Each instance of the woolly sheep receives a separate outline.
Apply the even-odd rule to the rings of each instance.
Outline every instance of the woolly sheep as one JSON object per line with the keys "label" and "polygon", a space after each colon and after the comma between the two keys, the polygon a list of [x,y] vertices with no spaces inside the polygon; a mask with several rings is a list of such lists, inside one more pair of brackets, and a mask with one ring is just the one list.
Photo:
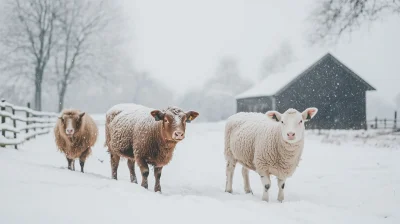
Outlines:
{"label": "woolly sheep", "polygon": [[75,159],[79,158],[82,174],[84,171],[84,165],[87,158],[91,153],[91,147],[93,147],[97,140],[98,133],[98,129],[95,123],[91,117],[87,114],[78,110],[72,109],[66,109],[68,110],[63,110],[59,118],[56,123],[54,130],[56,144],[58,149],[65,154],[67,159],[68,165],[68,169],[75,170]]}
{"label": "woolly sheep", "polygon": [[226,192],[232,193],[232,182],[235,166],[238,161],[242,166],[242,174],[244,181],[244,189],[246,193],[252,193],[249,181],[249,170],[253,170],[260,175],[262,184],[264,189],[262,197],[262,200],[269,201],[268,191],[271,185],[270,175],[276,176],[278,180],[278,186],[279,190],[278,197],[278,201],[282,202],[284,199],[284,192],[285,182],[287,178],[292,176],[298,166],[304,145],[304,122],[313,118],[317,114],[318,108],[308,108],[301,113],[294,109],[289,109],[282,114],[276,111],[269,111],[265,114],[259,113],[247,113],[243,112],[235,114],[228,118],[225,128],[225,146],[224,153],[226,161]]}
{"label": "woolly sheep", "polygon": [[179,107],[169,107],[162,111],[135,104],[118,104],[108,110],[106,116],[106,144],[111,157],[112,178],[117,180],[117,171],[119,163],[121,157],[128,158],[127,162],[130,173],[131,182],[137,183],[134,166],[136,161],[140,169],[142,176],[142,181],[141,186],[147,189],[148,185],[149,164],[154,166],[155,185],[154,192],[161,192],[160,178],[163,167],[169,163],[172,158],[174,150],[178,142],[182,141],[185,137],[186,124],[195,119],[200,114],[194,111],[183,112]]}

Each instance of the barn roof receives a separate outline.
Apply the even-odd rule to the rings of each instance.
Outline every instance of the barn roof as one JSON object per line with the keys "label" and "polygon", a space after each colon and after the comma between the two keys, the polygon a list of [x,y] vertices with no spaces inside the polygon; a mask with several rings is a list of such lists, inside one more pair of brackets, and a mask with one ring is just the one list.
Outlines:
{"label": "barn roof", "polygon": [[328,53],[315,62],[315,58],[306,58],[302,60],[291,63],[282,71],[270,75],[254,86],[248,90],[236,96],[236,99],[250,98],[254,97],[269,96],[277,95],[286,89],[292,84],[317,65],[325,59],[329,57],[333,59],[334,62],[341,66],[346,70],[354,77],[366,86],[368,90],[374,90],[376,89],[369,84],[354,72],[341,62],[330,53]]}

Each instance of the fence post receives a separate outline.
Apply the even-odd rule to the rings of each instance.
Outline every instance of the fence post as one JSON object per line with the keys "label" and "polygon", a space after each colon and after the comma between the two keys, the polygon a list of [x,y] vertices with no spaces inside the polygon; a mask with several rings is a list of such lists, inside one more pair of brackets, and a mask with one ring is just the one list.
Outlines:
{"label": "fence post", "polygon": [[376,116],[375,121],[375,129],[379,128],[378,127],[378,118]]}
{"label": "fence post", "polygon": [[[13,126],[16,130],[17,125],[16,124],[16,119],[13,119]],[[12,108],[12,113],[15,117],[15,110],[16,109]],[[14,132],[14,139],[17,139],[17,134],[18,133]],[[18,145],[16,145],[18,144],[14,145],[15,149],[18,149]]]}
{"label": "fence post", "polygon": [[394,116],[394,129],[396,132],[397,126],[397,111],[395,111]]}
{"label": "fence post", "polygon": [[[26,115],[27,122],[26,120],[26,126],[30,125],[29,124],[29,120],[28,122],[29,117],[29,113],[27,110]],[[28,108],[32,107],[30,106],[30,102],[27,103],[27,108]],[[29,131],[28,127],[27,126],[26,133],[27,135]],[[29,139],[30,138],[26,139],[29,140]]]}
{"label": "fence post", "polygon": [[386,117],[384,120],[384,129],[386,129],[387,125],[386,121]]}
{"label": "fence post", "polygon": [[[0,115],[1,119],[1,122],[2,124],[5,123],[5,118],[7,117],[1,116]],[[5,111],[6,108],[5,107],[1,107],[0,109],[1,111]],[[2,134],[5,138],[5,130],[2,130]],[[1,99],[1,102],[4,103],[5,101],[5,99]],[[5,145],[0,145],[1,147],[5,147]]]}
{"label": "fence post", "polygon": [[[34,120],[36,117],[36,116],[32,114],[31,115],[31,116]],[[34,121],[33,121],[30,123],[34,125],[37,123]],[[35,139],[36,137],[36,135],[32,135],[34,136],[31,138]],[[33,131],[36,132],[36,128],[33,128]]]}

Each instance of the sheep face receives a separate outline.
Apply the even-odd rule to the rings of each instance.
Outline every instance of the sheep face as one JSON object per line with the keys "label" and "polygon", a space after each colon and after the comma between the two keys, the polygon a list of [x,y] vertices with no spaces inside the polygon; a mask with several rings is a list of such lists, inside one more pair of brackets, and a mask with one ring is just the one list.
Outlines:
{"label": "sheep face", "polygon": [[281,134],[283,140],[289,143],[295,143],[303,139],[303,134],[305,129],[304,122],[308,121],[313,118],[316,114],[318,110],[317,108],[308,108],[301,113],[294,109],[289,109],[282,114],[276,111],[269,111],[266,113],[267,117],[276,122],[278,122],[281,127]]}
{"label": "sheep face", "polygon": [[180,108],[174,107],[170,107],[163,111],[158,110],[154,110],[150,113],[155,119],[156,121],[163,122],[162,127],[163,136],[167,139],[172,140],[178,142],[185,138],[185,133],[186,123],[189,123],[197,117],[199,113],[192,111],[184,112]]}
{"label": "sheep face", "polygon": [[72,138],[73,136],[80,127],[82,122],[82,118],[85,114],[85,112],[80,112],[82,113],[63,113],[59,118],[61,121],[62,126],[65,131],[65,134],[68,136],[66,137]]}

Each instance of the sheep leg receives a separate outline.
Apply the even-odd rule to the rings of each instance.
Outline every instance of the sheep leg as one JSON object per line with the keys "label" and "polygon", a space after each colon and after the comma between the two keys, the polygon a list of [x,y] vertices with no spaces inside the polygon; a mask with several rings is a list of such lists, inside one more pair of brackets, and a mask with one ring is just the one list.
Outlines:
{"label": "sheep leg", "polygon": [[84,166],[86,159],[89,155],[91,151],[91,148],[89,148],[83,152],[80,156],[79,158],[81,170],[82,173],[84,173]]}
{"label": "sheep leg", "polygon": [[242,174],[244,182],[244,190],[246,194],[250,193],[253,194],[253,193],[250,186],[249,177],[249,169],[247,169],[247,168],[243,166],[242,169]]}
{"label": "sheep leg", "polygon": [[287,180],[283,179],[279,179],[278,177],[278,186],[279,190],[278,197],[278,201],[281,202],[284,200],[284,193],[285,181]]}
{"label": "sheep leg", "polygon": [[137,158],[136,161],[141,171],[142,177],[142,181],[141,186],[147,189],[148,189],[148,179],[147,181],[149,174],[149,169],[148,165],[143,159]]}
{"label": "sheep leg", "polygon": [[127,163],[130,173],[130,178],[132,183],[136,183],[137,185],[137,180],[135,172],[135,160],[133,159],[128,159]]}
{"label": "sheep leg", "polygon": [[73,159],[71,159],[67,158],[68,165],[68,169],[70,170],[74,170],[72,169]]}
{"label": "sheep leg", "polygon": [[156,192],[160,192],[161,194],[161,188],[160,181],[162,170],[163,167],[154,167],[155,184],[154,191]]}
{"label": "sheep leg", "polygon": [[226,166],[226,185],[225,192],[232,193],[232,189],[233,179],[234,172],[237,161],[235,160],[228,160]]}
{"label": "sheep leg", "polygon": [[72,160],[71,163],[72,170],[75,171],[75,160],[74,159],[70,159]]}
{"label": "sheep leg", "polygon": [[117,179],[117,172],[119,164],[120,158],[120,156],[115,154],[110,154],[111,158],[111,163],[112,175],[112,179],[118,180]]}
{"label": "sheep leg", "polygon": [[80,162],[81,172],[84,173],[84,167],[85,161],[80,160]]}
{"label": "sheep leg", "polygon": [[262,198],[263,201],[267,201],[268,203],[269,199],[269,191],[271,184],[270,175],[268,173],[264,172],[262,172],[261,174],[260,172],[261,181],[264,189],[263,193]]}

